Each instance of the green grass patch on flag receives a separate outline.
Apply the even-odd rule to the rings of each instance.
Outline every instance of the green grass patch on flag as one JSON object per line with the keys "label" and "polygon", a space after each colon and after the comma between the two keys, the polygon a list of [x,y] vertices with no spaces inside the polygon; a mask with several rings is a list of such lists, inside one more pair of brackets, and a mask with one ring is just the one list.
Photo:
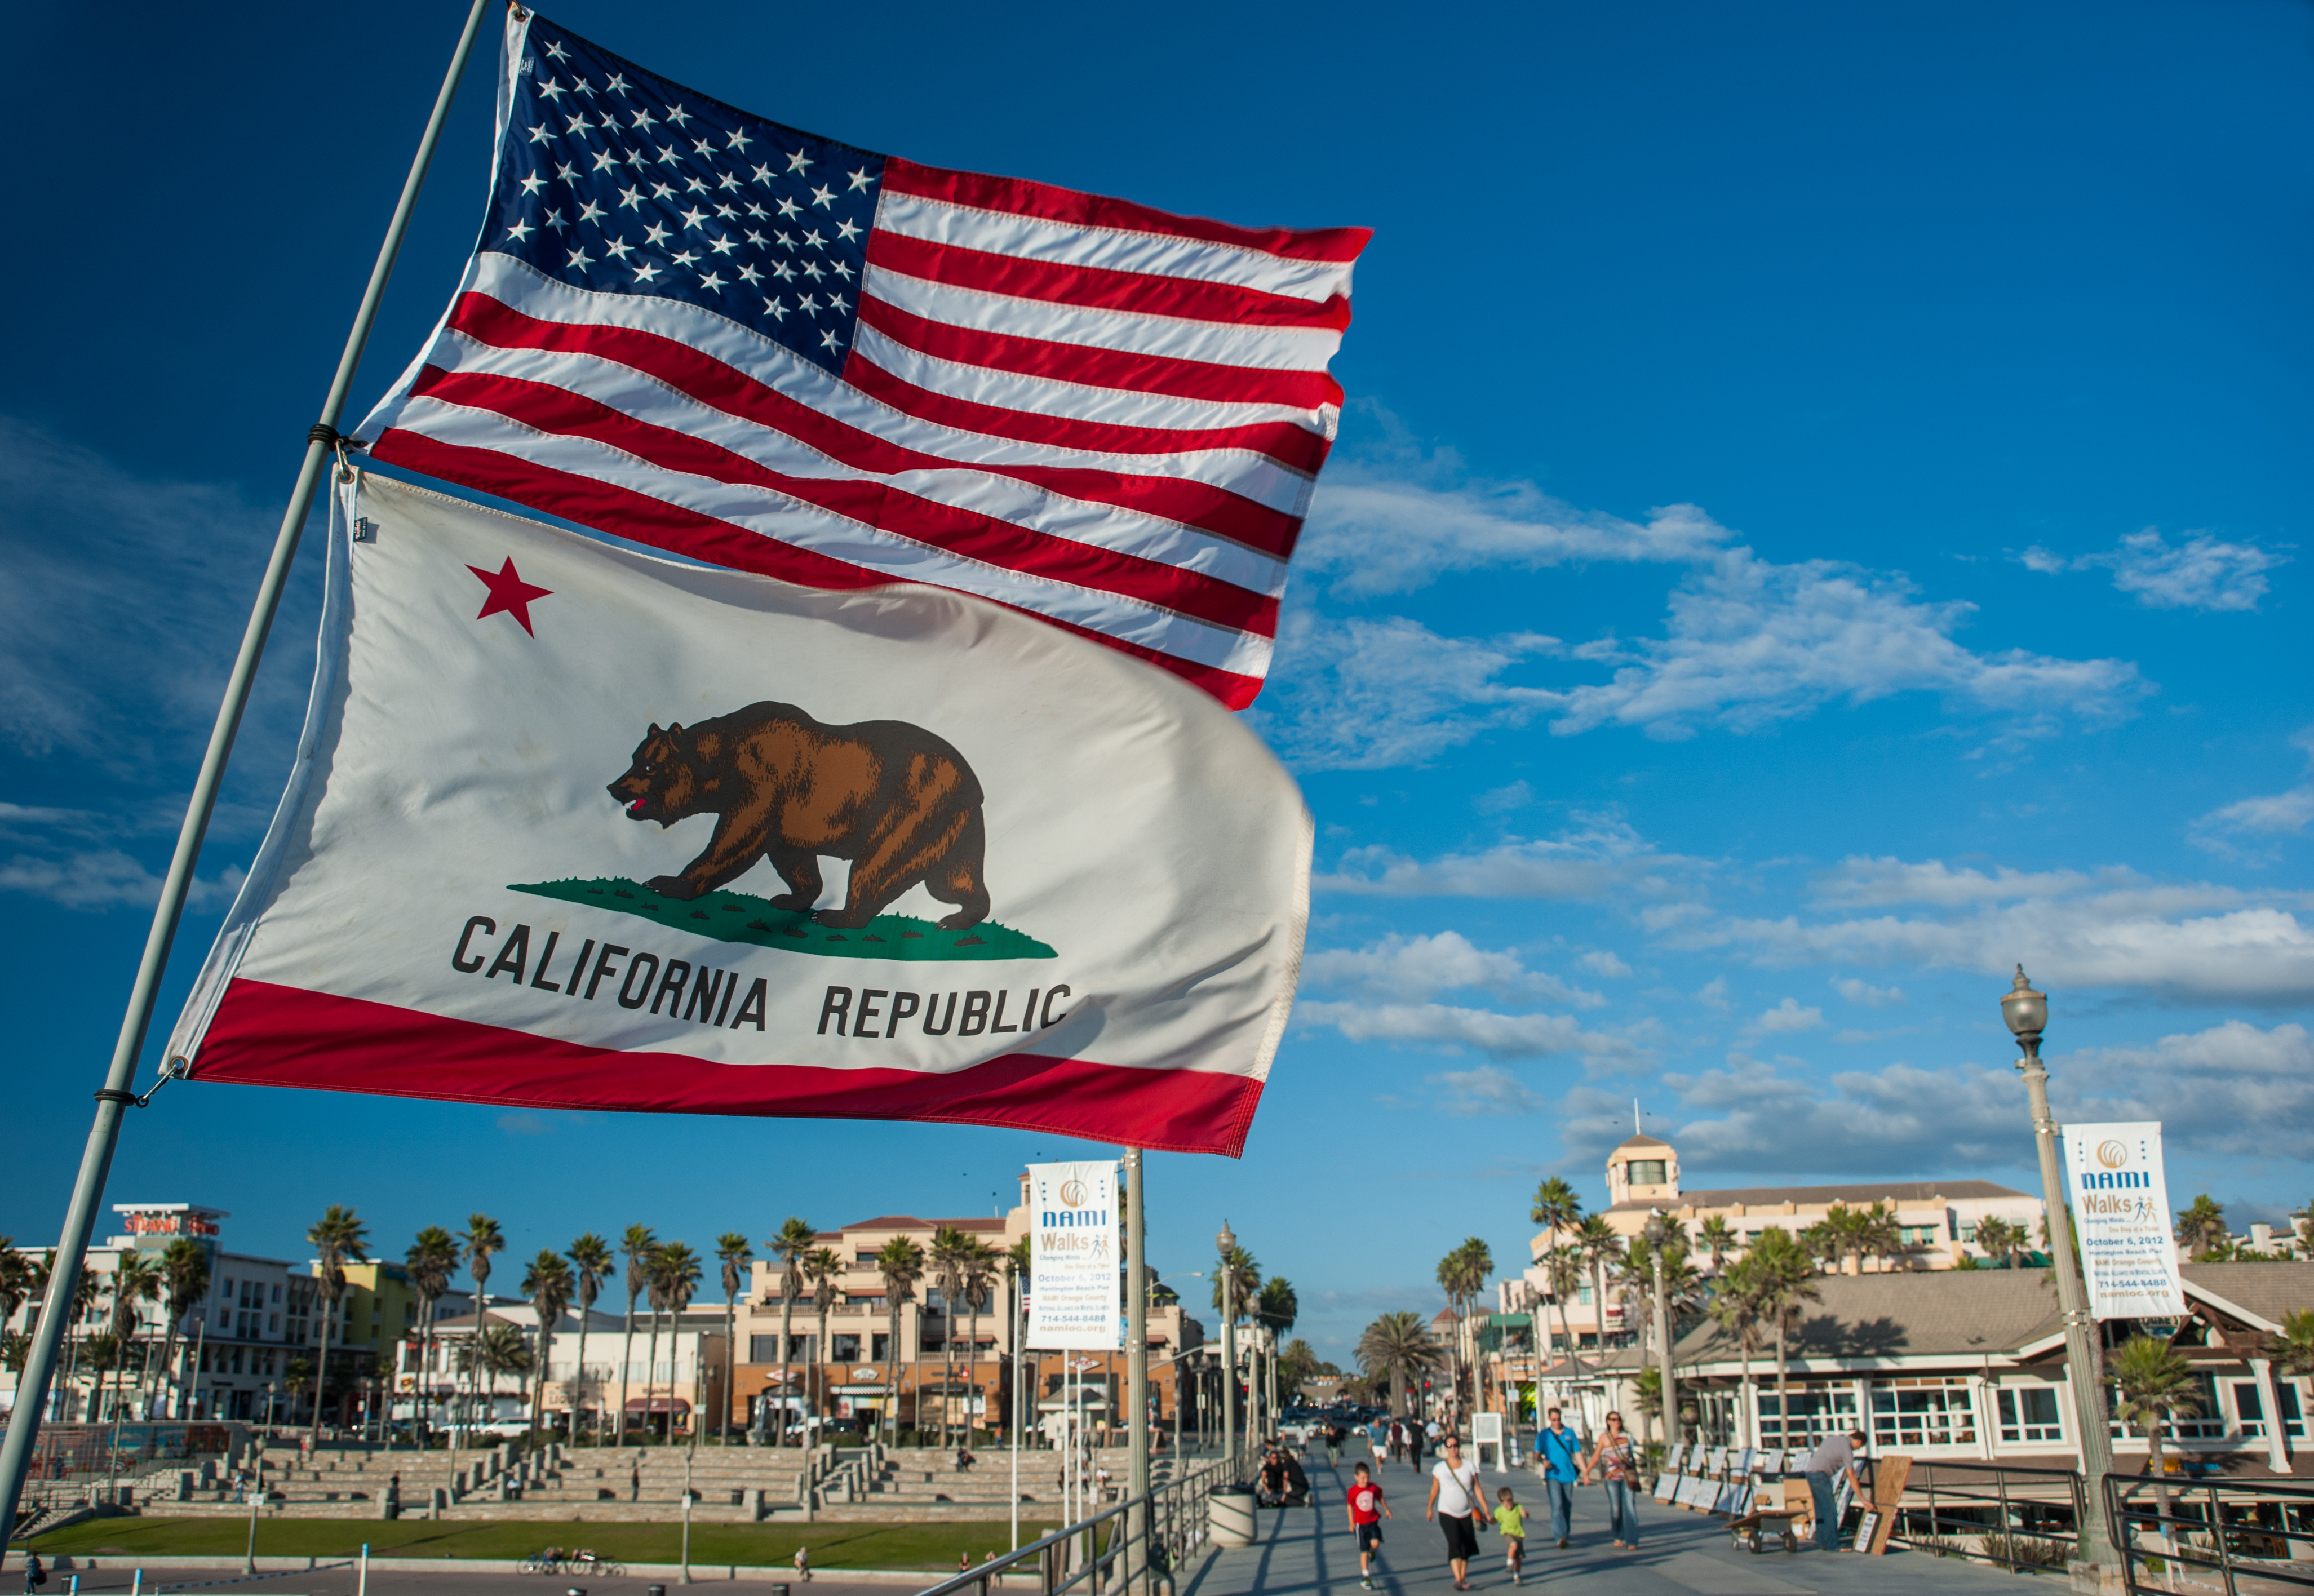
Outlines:
{"label": "green grass patch on flag", "polygon": [[943,930],[929,921],[898,914],[880,914],[863,928],[835,930],[817,923],[808,912],[775,909],[762,896],[716,890],[687,902],[664,898],[635,881],[623,878],[566,879],[532,884],[509,884],[509,890],[640,917],[689,934],[821,957],[914,962],[990,962],[1058,957],[1055,948],[1028,935],[988,920],[961,930]]}

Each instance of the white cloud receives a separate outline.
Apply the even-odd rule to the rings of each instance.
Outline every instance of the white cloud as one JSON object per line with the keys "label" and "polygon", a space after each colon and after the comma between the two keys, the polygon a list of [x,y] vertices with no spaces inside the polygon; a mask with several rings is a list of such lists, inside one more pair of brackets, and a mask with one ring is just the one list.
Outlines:
{"label": "white cloud", "polygon": [[1955,869],[1941,860],[1912,862],[1892,858],[1849,858],[1815,882],[1815,895],[1822,902],[1856,907],[1922,904],[1942,907],[2066,895],[2099,881],[2117,886],[2136,879],[2126,869],[2110,869],[2095,877],[2073,871],[2022,872],[2002,867],[1989,874],[1974,869]]}
{"label": "white cloud", "polygon": [[[2301,833],[2314,817],[2314,780],[2284,792],[2239,800],[2197,818],[2189,830],[2188,840],[2204,850],[2254,863],[2264,863],[2274,856],[2269,849],[2240,845],[2239,838],[2268,839]],[[2314,757],[2314,728],[2307,728],[2291,738],[2293,745]]]}
{"label": "white cloud", "polygon": [[[2004,977],[2020,961],[2045,986],[2123,988],[2186,1000],[2301,1003],[2314,996],[2314,930],[2298,918],[2302,896],[2262,896],[2205,884],[2165,886],[2141,883],[2125,870],[2106,870],[2076,878],[2072,893],[1983,904],[1983,894],[1956,890],[1945,902],[1953,911],[1943,915],[1856,917],[1824,920],[1729,918],[1671,929],[1665,942],[1687,949],[1742,949],[1763,966],[1832,961],[1884,966],[1901,960]],[[2002,873],[1954,872],[1934,862],[1903,869],[1911,879],[1930,882],[2000,881]]]}
{"label": "white cloud", "polygon": [[[18,892],[49,899],[70,909],[97,910],[123,906],[150,906],[158,901],[163,878],[130,855],[113,848],[44,854],[19,854],[0,863],[0,892]],[[196,877],[187,895],[189,905],[195,910],[225,907],[237,891],[245,872],[237,867],[229,867],[206,881]]]}
{"label": "white cloud", "polygon": [[1618,979],[1630,977],[1633,972],[1630,966],[1611,951],[1594,950],[1582,955],[1577,962],[1584,967],[1604,978]]}
{"label": "white cloud", "polygon": [[1318,489],[1295,560],[1297,571],[1329,578],[1334,592],[1366,595],[1414,591],[1449,572],[1491,567],[1541,569],[1579,563],[1684,562],[1722,546],[1731,535],[1697,507],[1683,505],[1654,510],[1646,523],[1574,509],[1524,482],[1443,482],[1452,473],[1452,461],[1417,473],[1433,481],[1412,480],[1397,471],[1337,463]]}
{"label": "white cloud", "polygon": [[1727,981],[1723,977],[1716,977],[1695,993],[1697,1001],[1714,1010],[1725,1013],[1730,1007]]}
{"label": "white cloud", "polygon": [[1505,787],[1481,793],[1472,803],[1482,813],[1497,816],[1532,805],[1535,797],[1529,782],[1522,779]]}
{"label": "white cloud", "polygon": [[1444,991],[1483,989],[1506,999],[1538,998],[1589,1009],[1605,1004],[1603,995],[1572,986],[1546,973],[1528,970],[1515,954],[1479,948],[1460,933],[1452,930],[1427,936],[1391,935],[1360,949],[1327,949],[1307,955],[1301,968],[1303,985],[1321,989],[1353,989],[1372,999],[1419,1003]]}
{"label": "white cloud", "polygon": [[1801,1008],[1794,998],[1787,996],[1776,1006],[1761,1013],[1749,1028],[1756,1032],[1767,1034],[1797,1033],[1818,1028],[1823,1023],[1822,1010],[1818,1007]]}
{"label": "white cloud", "polygon": [[2019,559],[2029,569],[2048,574],[2090,569],[2110,569],[2115,589],[2134,595],[2143,606],[2224,612],[2253,611],[2270,588],[2265,573],[2288,562],[2287,557],[2254,545],[2222,542],[2205,533],[2191,533],[2181,546],[2170,546],[2155,528],[2124,535],[2115,549],[2069,560],[2038,545],[2025,551]]}
{"label": "white cloud", "polygon": [[2166,1036],[2150,1046],[2087,1049],[2052,1060],[2053,1091],[2062,1115],[2080,1120],[2159,1120],[2166,1142],[2214,1152],[2298,1157],[2314,1135],[2314,1044],[2304,1026],[2288,1022],[2265,1030],[2239,1019],[2197,1032]]}
{"label": "white cloud", "polygon": [[1900,1062],[1876,1071],[1835,1071],[1827,1083],[1798,1078],[1738,1054],[1725,1069],[1663,1076],[1691,1116],[1665,1135],[1679,1147],[1683,1167],[1695,1170],[1719,1168],[1770,1172],[1792,1167],[1797,1150],[1804,1149],[1806,1168],[1824,1174],[1880,1175],[1901,1169],[1909,1179],[1945,1170],[1973,1175],[1984,1168],[2028,1165],[2033,1156],[2032,1125],[2014,1071],[1967,1063],[1932,1071]]}
{"label": "white cloud", "polygon": [[1550,729],[1566,736],[1609,724],[1639,727],[1655,737],[1684,737],[1707,724],[1744,733],[1804,714],[1838,698],[1855,705],[1908,691],[1936,692],[1958,708],[2012,715],[2017,730],[2040,729],[2059,711],[2100,722],[2121,717],[2146,688],[2133,664],[2115,659],[2070,660],[2024,652],[1975,653],[1953,639],[1975,606],[1961,601],[1922,602],[1909,581],[1824,560],[1779,567],[1739,547],[1718,553],[1673,592],[1666,637],[1631,644],[1610,683],[1570,689]]}
{"label": "white cloud", "polygon": [[1847,1001],[1859,1006],[1880,1007],[1904,1001],[1904,993],[1895,987],[1878,987],[1859,979],[1833,977],[1830,983]]}
{"label": "white cloud", "polygon": [[1426,1078],[1431,1084],[1446,1086],[1450,1095],[1443,1107],[1447,1114],[1462,1116],[1532,1114],[1547,1106],[1547,1101],[1511,1073],[1494,1065],[1481,1065],[1469,1071],[1447,1071]]}
{"label": "white cloud", "polygon": [[1289,605],[1280,630],[1272,690],[1249,715],[1265,732],[1282,756],[1303,769],[1365,769],[1417,764],[1497,727],[1518,724],[1561,701],[1556,692],[1501,683],[1501,674],[1524,660],[1559,650],[1557,639],[1532,633],[1482,639],[1443,637],[1408,617],[1343,618],[1322,615],[1306,605]]}
{"label": "white cloud", "polygon": [[1449,854],[1424,862],[1379,844],[1345,851],[1333,872],[1318,874],[1312,885],[1320,891],[1388,896],[1462,896],[1578,900],[1594,898],[1649,876],[1651,872],[1691,862],[1656,854],[1637,831],[1615,814],[1577,812],[1574,825],[1547,839],[1510,839],[1479,852]]}
{"label": "white cloud", "polygon": [[1632,1061],[1642,1057],[1642,1050],[1628,1039],[1584,1030],[1573,1018],[1546,1014],[1506,1014],[1435,1003],[1379,1003],[1304,1001],[1296,1005],[1294,1018],[1300,1024],[1332,1028],[1352,1042],[1379,1041],[1435,1046],[1454,1051],[1469,1049],[1499,1058],[1539,1057],[1572,1054],[1604,1060]]}

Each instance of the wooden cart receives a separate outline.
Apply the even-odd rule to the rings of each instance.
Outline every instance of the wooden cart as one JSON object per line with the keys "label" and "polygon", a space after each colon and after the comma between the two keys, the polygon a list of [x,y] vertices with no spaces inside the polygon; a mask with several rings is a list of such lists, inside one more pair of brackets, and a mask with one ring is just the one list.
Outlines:
{"label": "wooden cart", "polygon": [[1796,1522],[1812,1517],[1813,1508],[1806,1483],[1801,1480],[1764,1481],[1754,1487],[1749,1512],[1730,1520],[1729,1527],[1734,1548],[1755,1554],[1764,1551],[1771,1540],[1780,1540],[1783,1551],[1796,1554],[1800,1544]]}

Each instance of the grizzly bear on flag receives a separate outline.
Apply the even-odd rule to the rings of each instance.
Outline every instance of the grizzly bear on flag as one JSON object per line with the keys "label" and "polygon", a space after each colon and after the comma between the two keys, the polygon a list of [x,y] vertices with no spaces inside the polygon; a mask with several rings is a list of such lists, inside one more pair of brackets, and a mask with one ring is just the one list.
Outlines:
{"label": "grizzly bear on flag", "polygon": [[705,850],[678,874],[656,877],[647,886],[670,899],[689,900],[729,883],[766,858],[792,890],[770,901],[774,908],[808,912],[823,890],[821,855],[851,860],[846,904],[814,916],[828,927],[861,928],[919,881],[935,899],[958,906],[938,924],[944,930],[967,929],[988,916],[991,901],[984,879],[985,832],[980,783],[963,758],[947,741],[916,726],[886,719],[831,727],[790,704],[762,702],[689,727],[651,725],[625,774],[607,786],[631,818],[667,826],[701,813],[714,813],[719,823]]}

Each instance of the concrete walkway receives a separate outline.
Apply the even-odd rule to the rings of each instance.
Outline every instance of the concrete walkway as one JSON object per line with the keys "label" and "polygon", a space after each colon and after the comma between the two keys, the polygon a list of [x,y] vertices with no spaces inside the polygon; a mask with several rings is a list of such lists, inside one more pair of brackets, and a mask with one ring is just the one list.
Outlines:
{"label": "concrete walkway", "polygon": [[[1881,1557],[1815,1552],[1750,1554],[1733,1550],[1724,1521],[1648,1502],[1639,1507],[1640,1545],[1637,1551],[1616,1552],[1607,1535],[1604,1492],[1597,1486],[1577,1490],[1571,1548],[1559,1550],[1551,1543],[1541,1483],[1530,1473],[1487,1474],[1488,1497],[1506,1484],[1529,1513],[1525,1586],[1572,1590],[1579,1585],[1604,1596],[1985,1596],[2021,1591],[2026,1577],[1987,1565],[1893,1549]],[[1255,1546],[1217,1552],[1184,1583],[1180,1596],[1285,1596],[1358,1590],[1358,1559],[1343,1504],[1352,1459],[1329,1470],[1321,1457],[1311,1474],[1317,1509],[1260,1511]],[[1440,1530],[1422,1517],[1429,1478],[1399,1464],[1383,1468],[1381,1482],[1396,1518],[1387,1523],[1374,1587],[1389,1596],[1451,1596],[1453,1586]],[[1481,1534],[1480,1555],[1471,1565],[1473,1590],[1509,1592],[1500,1538]]]}

